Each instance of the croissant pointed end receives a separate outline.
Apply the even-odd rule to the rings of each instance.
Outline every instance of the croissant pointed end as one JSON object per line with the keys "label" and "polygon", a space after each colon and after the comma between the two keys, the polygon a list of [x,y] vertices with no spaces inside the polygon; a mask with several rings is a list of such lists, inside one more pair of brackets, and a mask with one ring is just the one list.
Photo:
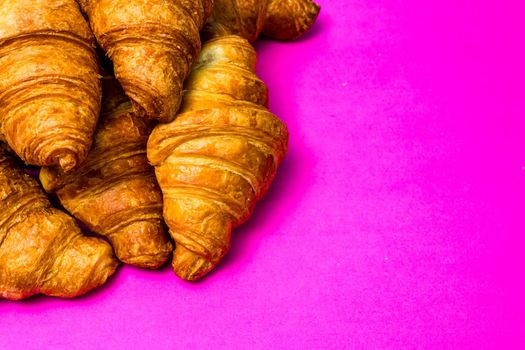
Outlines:
{"label": "croissant pointed end", "polygon": [[164,265],[169,258],[170,254],[165,252],[157,254],[144,255],[136,256],[128,258],[119,258],[123,263],[135,266],[140,268],[147,269],[157,269]]}
{"label": "croissant pointed end", "polygon": [[178,244],[174,252],[172,264],[173,270],[179,278],[189,281],[196,281],[212,270],[215,265],[214,263]]}
{"label": "croissant pointed end", "polygon": [[270,6],[263,33],[267,36],[273,39],[287,41],[297,39],[310,29],[315,22],[320,12],[321,8],[318,4],[311,0],[297,0],[293,1],[280,2],[274,1]]}
{"label": "croissant pointed end", "polygon": [[110,276],[114,274],[118,266],[118,262],[114,257],[112,247],[107,243],[97,238],[91,237],[80,236],[63,251],[64,256],[56,261],[51,271],[50,278],[46,280],[40,291],[41,293],[62,298],[72,298],[86,293],[104,284]]}
{"label": "croissant pointed end", "polygon": [[165,264],[171,256],[173,250],[173,246],[160,223],[160,221],[155,220],[151,221],[141,220],[132,223],[115,232],[110,238],[116,254],[119,260],[127,264],[133,265],[140,268],[156,269]]}
{"label": "croissant pointed end", "polygon": [[316,21],[318,17],[321,10],[321,6],[318,4],[312,1],[307,11],[306,30],[309,30],[313,25]]}
{"label": "croissant pointed end", "polygon": [[66,172],[71,170],[76,167],[76,166],[78,162],[77,158],[73,153],[69,152],[66,153],[58,157],[58,161],[61,168]]}

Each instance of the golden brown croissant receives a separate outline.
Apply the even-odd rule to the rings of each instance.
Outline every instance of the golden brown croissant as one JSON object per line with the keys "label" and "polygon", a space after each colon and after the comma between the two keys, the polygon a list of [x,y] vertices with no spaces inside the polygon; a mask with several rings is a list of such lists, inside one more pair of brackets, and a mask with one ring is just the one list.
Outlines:
{"label": "golden brown croissant", "polygon": [[84,160],[90,148],[100,109],[101,92],[97,58],[93,47],[94,38],[75,0],[0,0],[0,132],[13,150],[27,163],[44,166],[59,165],[66,171],[71,169]]}
{"label": "golden brown croissant", "polygon": [[205,37],[213,37],[232,34],[239,35],[252,42],[256,40],[261,33],[268,37],[279,40],[292,40],[302,35],[313,25],[320,11],[320,6],[311,0],[215,0],[214,10],[204,30]]}
{"label": "golden brown croissant", "polygon": [[183,82],[200,50],[199,31],[204,24],[211,11],[213,0],[88,0],[79,0],[89,19],[91,26],[99,43],[113,61],[115,74],[139,114],[166,122],[173,120],[180,104]]}
{"label": "golden brown croissant", "polygon": [[268,97],[266,86],[255,74],[256,53],[247,41],[237,36],[225,36],[207,42],[187,82],[181,112],[173,123],[157,125],[148,142],[148,157],[156,169],[156,175],[164,196],[164,217],[176,244],[172,266],[175,273],[183,279],[192,280],[199,278],[213,268],[227,252],[230,242],[231,230],[248,219],[256,203],[266,192],[287,149],[288,132],[285,125],[264,107]]}
{"label": "golden brown croissant", "polygon": [[24,173],[0,145],[0,297],[17,300],[39,293],[66,298],[75,297],[103,284],[116,269],[117,263],[113,256],[113,252],[109,244],[97,238],[83,236],[74,219],[57,209],[53,208],[37,182]]}
{"label": "golden brown croissant", "polygon": [[55,168],[43,168],[40,174],[41,183],[48,192],[55,192],[63,206],[90,229],[95,232],[108,237],[114,248],[117,256],[123,262],[146,268],[156,268],[165,263],[170,256],[173,248],[163,226],[162,215],[162,195],[155,179],[154,170],[149,164],[146,157],[146,144],[151,128],[149,121],[134,115],[130,102],[113,78],[104,79],[104,97],[100,124],[95,135],[94,145],[85,162],[72,172],[66,173]]}

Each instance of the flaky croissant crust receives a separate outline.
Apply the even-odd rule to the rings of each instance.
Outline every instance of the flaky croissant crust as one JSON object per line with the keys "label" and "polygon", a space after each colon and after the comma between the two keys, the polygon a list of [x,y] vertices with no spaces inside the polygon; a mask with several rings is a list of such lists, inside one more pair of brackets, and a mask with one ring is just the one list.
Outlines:
{"label": "flaky croissant crust", "polygon": [[154,170],[148,162],[146,156],[146,143],[152,128],[149,121],[134,114],[130,103],[114,79],[108,77],[104,82],[104,100],[100,124],[95,135],[94,145],[85,162],[74,171],[66,173],[55,168],[44,168],[39,175],[45,190],[56,194],[64,207],[94,232],[108,237],[114,248],[117,256],[123,262],[146,268],[157,268],[165,263],[170,256],[173,248],[165,231],[162,216],[162,195],[155,178]]}
{"label": "flaky croissant crust", "polygon": [[192,280],[199,278],[213,268],[226,253],[229,247],[232,228],[246,221],[253,211],[255,204],[266,192],[287,149],[288,132],[285,125],[275,116],[266,109],[267,93],[266,86],[255,74],[256,53],[247,41],[237,36],[227,36],[212,40],[205,44],[197,63],[187,81],[182,109],[174,122],[156,126],[148,142],[148,157],[156,169],[156,175],[164,196],[164,217],[176,244],[172,266],[176,274],[185,279]]}
{"label": "flaky croissant crust", "polygon": [[0,0],[0,132],[13,150],[27,163],[42,166],[59,165],[66,171],[72,169],[84,160],[90,148],[100,109],[101,91],[98,62],[94,49],[94,38],[75,0]]}
{"label": "flaky croissant crust", "polygon": [[300,37],[313,25],[320,11],[320,6],[311,0],[215,0],[214,10],[204,30],[204,37],[209,38],[234,34],[243,37],[251,42],[255,41],[261,34],[277,40],[291,40]]}
{"label": "flaky croissant crust", "polygon": [[149,0],[82,0],[81,5],[87,15],[98,42],[114,63],[115,74],[139,115],[165,122],[173,120],[180,104],[183,82],[200,50],[200,41],[199,32],[211,11],[213,0]]}
{"label": "flaky croissant crust", "polygon": [[110,245],[97,238],[83,236],[73,218],[57,209],[53,208],[36,181],[24,173],[0,145],[0,297],[17,300],[39,293],[54,296],[70,298],[80,295],[103,284],[116,268],[117,264]]}

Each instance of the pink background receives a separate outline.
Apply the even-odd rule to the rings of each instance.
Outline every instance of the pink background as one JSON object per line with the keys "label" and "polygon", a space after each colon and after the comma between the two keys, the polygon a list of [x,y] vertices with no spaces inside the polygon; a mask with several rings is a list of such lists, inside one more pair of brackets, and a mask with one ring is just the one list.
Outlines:
{"label": "pink background", "polygon": [[315,29],[303,40],[290,44],[262,41],[257,45],[260,56],[259,72],[271,89],[271,109],[288,123],[291,133],[290,152],[267,198],[261,202],[252,220],[236,231],[231,253],[215,272],[198,284],[189,284],[176,279],[168,268],[153,273],[124,266],[106,287],[72,302],[40,297],[18,303],[0,301],[0,349],[152,349],[197,348],[304,349],[313,348],[390,349],[525,349],[525,218],[525,171],[524,6],[517,1],[444,0],[440,1],[359,0],[337,1],[319,0],[324,8]]}

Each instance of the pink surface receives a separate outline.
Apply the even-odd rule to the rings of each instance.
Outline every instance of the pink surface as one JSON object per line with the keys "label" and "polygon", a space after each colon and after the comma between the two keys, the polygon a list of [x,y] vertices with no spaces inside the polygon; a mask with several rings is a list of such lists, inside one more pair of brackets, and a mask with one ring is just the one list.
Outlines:
{"label": "pink surface", "polygon": [[197,285],[178,281],[168,268],[153,273],[124,266],[106,287],[72,302],[40,297],[19,303],[0,301],[0,349],[147,349],[204,348],[296,349],[337,348],[366,349],[525,349],[525,179],[524,6],[517,1],[412,1],[376,0],[320,1],[324,9],[312,33],[299,42],[288,44],[263,41],[256,45],[260,54],[259,72],[271,89],[271,109],[288,123],[291,132],[290,151],[270,192],[250,222],[236,231],[231,253],[215,272]]}

